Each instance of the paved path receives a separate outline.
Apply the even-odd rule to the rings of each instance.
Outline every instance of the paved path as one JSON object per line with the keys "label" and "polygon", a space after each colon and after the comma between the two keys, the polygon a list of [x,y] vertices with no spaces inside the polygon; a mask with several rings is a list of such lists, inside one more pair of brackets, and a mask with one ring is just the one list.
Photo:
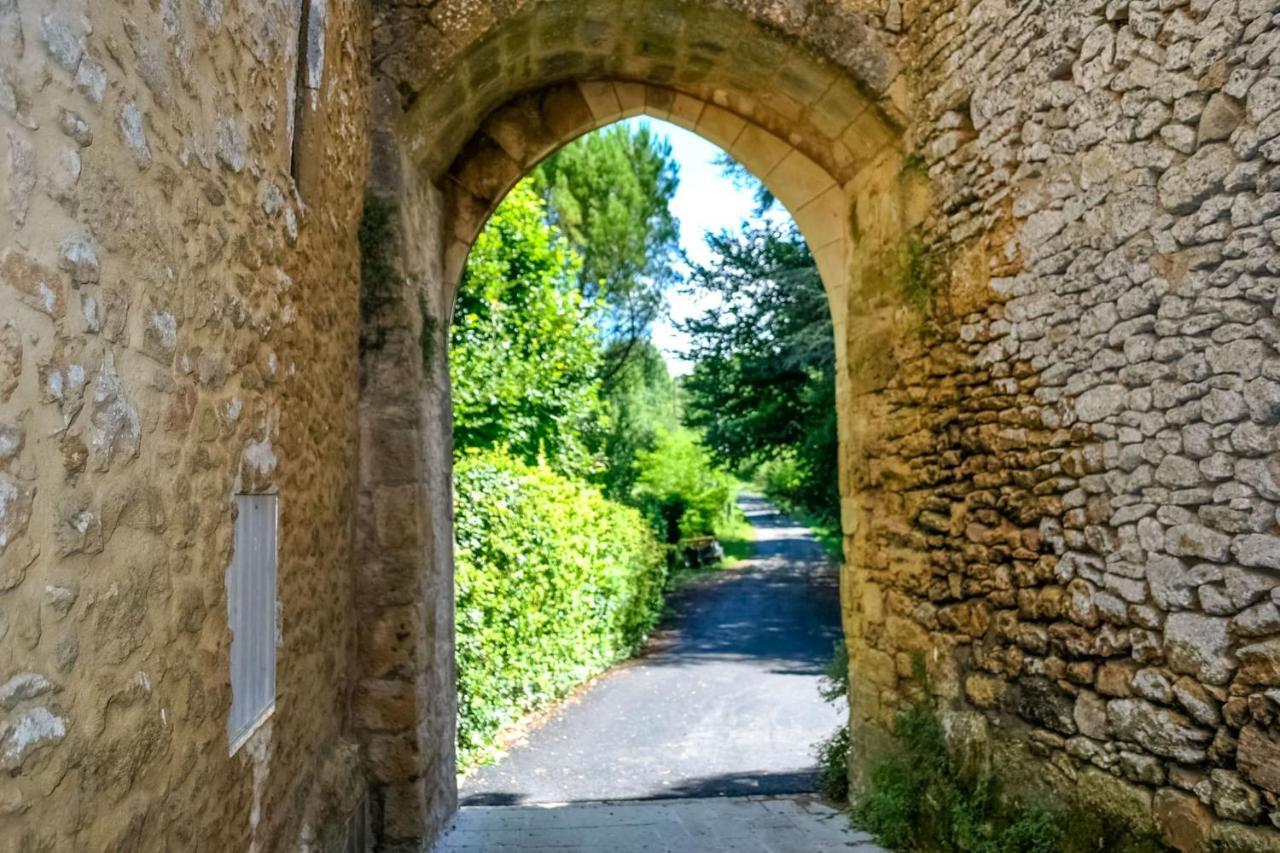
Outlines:
{"label": "paved path", "polygon": [[813,744],[839,727],[847,711],[821,700],[817,685],[839,632],[838,576],[810,534],[757,497],[739,501],[757,532],[754,558],[695,583],[673,602],[674,618],[654,637],[643,657],[610,673],[543,723],[499,763],[480,770],[461,785],[460,798],[464,805],[502,805],[653,798],[796,793],[814,791]]}
{"label": "paved path", "polygon": [[805,793],[814,790],[812,745],[841,725],[846,711],[821,701],[817,684],[839,633],[838,579],[812,535],[756,497],[740,501],[757,534],[754,558],[689,586],[673,603],[674,616],[638,660],[609,673],[535,729],[499,763],[481,770],[461,785],[462,808],[436,852],[527,850],[702,853],[819,853],[823,851],[878,852],[867,835],[850,830],[847,818]]}
{"label": "paved path", "polygon": [[453,829],[436,849],[436,853],[491,853],[505,851],[552,851],[562,853],[784,853],[886,853],[865,834],[848,829],[848,817],[808,796],[660,800],[569,804],[556,806],[464,807],[455,818]]}

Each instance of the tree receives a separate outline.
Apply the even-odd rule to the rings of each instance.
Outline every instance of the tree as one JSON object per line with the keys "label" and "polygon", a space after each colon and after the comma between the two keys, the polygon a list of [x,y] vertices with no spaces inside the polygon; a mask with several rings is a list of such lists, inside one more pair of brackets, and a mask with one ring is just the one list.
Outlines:
{"label": "tree", "polygon": [[[603,333],[608,341],[631,343],[645,339],[665,304],[664,291],[677,280],[679,226],[669,207],[679,182],[677,166],[672,158],[670,143],[643,124],[638,127],[616,126],[577,139],[543,162],[533,173],[534,184],[547,202],[551,220],[583,258],[579,285],[583,296],[604,304]],[[624,358],[610,360],[610,370],[617,370],[629,351],[624,351]]]}
{"label": "tree", "polygon": [[659,430],[675,431],[681,424],[676,385],[670,376],[661,352],[646,339],[637,343],[614,342],[605,353],[606,361],[617,359],[622,361],[605,390],[605,402],[609,415],[601,435],[601,452],[609,464],[600,477],[600,484],[606,495],[612,499],[626,502],[631,500],[637,476],[635,462],[638,452],[654,449]]}
{"label": "tree", "polygon": [[810,252],[794,225],[787,227],[757,223],[736,234],[725,232],[707,238],[716,260],[693,269],[690,285],[714,295],[718,305],[682,325],[691,338],[695,368],[683,385],[688,395],[687,421],[704,431],[704,440],[721,462],[739,466],[786,458],[797,467],[799,480],[791,497],[813,509],[832,514],[838,508],[833,333],[825,292]]}
{"label": "tree", "polygon": [[504,446],[531,465],[543,458],[556,470],[569,475],[583,475],[597,467],[589,449],[592,434],[599,429],[602,410],[598,373],[602,355],[592,302],[577,289],[582,260],[547,220],[545,206],[528,181],[523,181],[501,203],[472,248],[460,287],[451,334],[451,368],[454,409],[454,440],[458,449]]}

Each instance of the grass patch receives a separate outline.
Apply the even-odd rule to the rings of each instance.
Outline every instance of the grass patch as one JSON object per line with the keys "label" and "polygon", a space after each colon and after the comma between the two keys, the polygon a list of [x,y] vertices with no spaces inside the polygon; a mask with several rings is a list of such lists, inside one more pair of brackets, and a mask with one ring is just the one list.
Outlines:
{"label": "grass patch", "polygon": [[739,508],[735,505],[731,510],[730,516],[717,531],[717,537],[724,551],[724,557],[719,564],[719,568],[732,568],[753,555],[756,530],[745,517]]}

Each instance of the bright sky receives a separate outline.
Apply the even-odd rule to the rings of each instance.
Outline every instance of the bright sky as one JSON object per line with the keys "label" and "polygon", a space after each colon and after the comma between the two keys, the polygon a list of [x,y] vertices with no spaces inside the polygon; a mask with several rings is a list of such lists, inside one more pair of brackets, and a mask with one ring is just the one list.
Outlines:
{"label": "bright sky", "polygon": [[[737,230],[755,211],[755,197],[750,189],[738,187],[722,173],[715,160],[721,149],[700,137],[673,124],[648,118],[630,119],[627,124],[646,123],[671,140],[673,158],[679,166],[680,184],[670,207],[679,222],[682,247],[694,262],[705,263],[712,257],[703,236],[727,228]],[[687,340],[674,324],[707,308],[707,298],[673,289],[668,294],[670,314],[656,325],[653,332],[653,341],[666,357],[669,368],[674,375],[686,374],[693,366],[681,357],[686,348]]]}

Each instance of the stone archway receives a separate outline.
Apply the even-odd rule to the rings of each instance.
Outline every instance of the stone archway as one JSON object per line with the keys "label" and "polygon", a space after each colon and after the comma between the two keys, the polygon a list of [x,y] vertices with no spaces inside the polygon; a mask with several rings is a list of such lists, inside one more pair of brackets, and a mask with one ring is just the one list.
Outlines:
{"label": "stone archway", "polygon": [[[394,287],[376,294],[366,325],[377,342],[362,355],[360,500],[357,539],[362,668],[354,686],[355,725],[369,756],[374,821],[384,845],[407,844],[434,834],[455,807],[450,411],[446,346],[453,297],[470,245],[499,200],[540,160],[578,135],[641,113],[681,125],[725,149],[762,180],[793,215],[815,254],[829,298],[836,334],[839,399],[848,400],[847,331],[851,290],[876,283],[866,259],[891,253],[914,208],[902,202],[900,131],[906,110],[894,55],[853,11],[799,14],[787,4],[705,2],[605,3],[529,3],[513,14],[451,1],[426,10],[386,8],[377,21],[374,159],[370,198],[394,220],[380,248],[398,272]],[[840,431],[846,445],[855,428],[842,413]]]}

